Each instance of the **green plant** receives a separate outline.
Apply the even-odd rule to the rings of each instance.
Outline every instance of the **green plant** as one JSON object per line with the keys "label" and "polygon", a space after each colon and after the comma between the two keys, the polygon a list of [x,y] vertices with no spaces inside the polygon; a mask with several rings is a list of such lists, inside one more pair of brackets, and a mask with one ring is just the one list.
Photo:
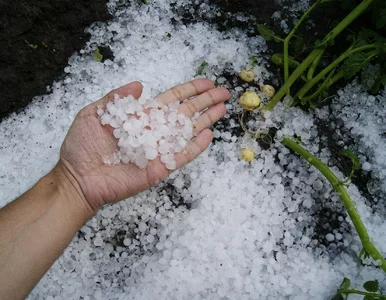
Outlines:
{"label": "green plant", "polygon": [[198,68],[196,74],[193,76],[195,77],[199,76],[203,74],[203,72],[208,65],[208,62],[204,61]]}
{"label": "green plant", "polygon": [[103,56],[100,52],[100,51],[98,47],[97,50],[96,48],[92,54],[93,58],[98,62],[102,62],[103,58]]}
{"label": "green plant", "polygon": [[298,143],[287,137],[283,137],[283,144],[296,153],[304,158],[312,165],[319,170],[330,183],[335,191],[339,196],[352,222],[361,241],[363,248],[361,255],[370,256],[375,262],[379,263],[381,268],[386,272],[386,260],[371,241],[367,231],[356,208],[354,203],[351,199],[345,187],[346,182],[338,179],[338,178],[324,163],[309,152]]}
{"label": "green plant", "polygon": [[351,282],[348,278],[344,278],[336,294],[332,299],[333,300],[343,300],[347,299],[350,294],[360,295],[364,296],[363,300],[371,300],[386,299],[386,295],[376,293],[379,291],[379,284],[377,280],[372,281],[368,281],[363,284],[363,289],[364,287],[365,291],[361,291],[353,288],[351,286]]}
{"label": "green plant", "polygon": [[[343,78],[347,80],[353,77],[375,58],[377,58],[377,62],[386,61],[386,39],[375,31],[386,27],[385,15],[381,14],[375,15],[374,29],[362,29],[349,35],[348,38],[350,45],[347,49],[325,67],[319,70],[320,63],[326,56],[327,49],[335,43],[335,39],[344,31],[362,14],[373,4],[381,6],[373,11],[383,11],[382,8],[386,11],[386,5],[384,1],[374,0],[364,0],[358,5],[321,40],[314,42],[314,48],[308,56],[301,62],[297,62],[293,57],[289,55],[289,47],[291,40],[295,38],[294,46],[295,52],[303,51],[304,45],[304,41],[295,34],[301,25],[316,8],[334,0],[317,0],[303,15],[285,39],[276,36],[273,31],[268,29],[262,25],[257,26],[260,33],[267,41],[273,40],[283,44],[283,53],[278,53],[273,55],[272,59],[275,64],[283,67],[284,71],[284,84],[277,93],[267,105],[264,109],[269,110],[274,108],[278,102],[282,100],[285,95],[289,96],[293,95],[294,103],[309,106],[315,108],[319,103],[318,99],[325,94],[330,87]],[[375,92],[380,89],[382,85],[386,85],[386,74],[381,73],[376,75],[372,91]],[[290,90],[296,84],[301,87],[293,94]],[[300,79],[306,82],[303,84],[299,84]],[[290,75],[290,69],[294,69],[292,73]]]}
{"label": "green plant", "polygon": [[355,172],[356,171],[360,169],[361,167],[360,159],[350,150],[346,149],[341,149],[340,154],[350,159],[352,163],[352,168],[350,173],[348,177],[343,183],[345,184],[349,182],[353,176]]}

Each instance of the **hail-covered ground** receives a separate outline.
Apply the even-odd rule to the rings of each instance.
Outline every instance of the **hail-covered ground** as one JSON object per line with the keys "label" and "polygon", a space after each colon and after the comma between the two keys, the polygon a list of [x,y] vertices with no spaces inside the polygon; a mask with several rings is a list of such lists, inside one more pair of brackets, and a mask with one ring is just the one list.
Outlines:
{"label": "hail-covered ground", "polygon": [[[230,75],[236,74],[249,64],[249,57],[259,57],[267,50],[262,38],[250,38],[239,29],[221,33],[212,25],[202,22],[183,23],[183,14],[195,10],[184,1],[155,0],[146,5],[122,5],[121,1],[110,1],[110,7],[115,19],[108,24],[97,24],[90,28],[91,39],[85,49],[70,58],[64,79],[54,84],[49,95],[39,97],[22,113],[11,116],[0,124],[0,171],[1,206],[13,200],[50,170],[57,161],[60,145],[77,112],[85,105],[98,99],[110,90],[135,80],[141,81],[145,88],[143,97],[151,97],[175,85],[192,79],[204,61],[208,63],[204,75],[231,89],[232,97],[228,104],[229,115],[214,128],[215,140],[206,152],[188,166],[172,174],[169,178],[152,189],[117,204],[106,206],[86,224],[30,295],[30,299],[295,299],[328,299],[333,296],[344,277],[350,278],[354,286],[360,288],[364,281],[378,279],[382,288],[386,288],[384,272],[373,266],[364,266],[358,258],[361,244],[339,200],[328,182],[302,159],[294,155],[281,144],[281,137],[297,135],[307,149],[329,164],[331,155],[326,138],[316,126],[322,121],[331,124],[335,138],[342,146],[347,145],[360,156],[364,173],[371,177],[369,191],[375,200],[368,202],[355,185],[351,184],[348,189],[375,245],[386,256],[386,244],[383,202],[386,189],[385,159],[386,139],[385,107],[386,92],[377,97],[370,96],[355,83],[339,92],[331,107],[308,113],[279,104],[276,109],[261,116],[255,113],[246,125],[260,130],[279,129],[269,146],[263,146],[241,132],[237,115],[241,109],[237,103],[238,97],[250,87],[246,84],[235,87]],[[109,45],[114,53],[114,61],[97,62],[91,55],[98,45]],[[257,155],[251,164],[239,160],[240,149],[246,146],[252,147]],[[200,15],[210,17],[221,12],[203,2],[197,2]],[[262,65],[255,67],[259,83],[268,82],[269,75]],[[343,179],[343,174],[332,164],[331,169]]]}

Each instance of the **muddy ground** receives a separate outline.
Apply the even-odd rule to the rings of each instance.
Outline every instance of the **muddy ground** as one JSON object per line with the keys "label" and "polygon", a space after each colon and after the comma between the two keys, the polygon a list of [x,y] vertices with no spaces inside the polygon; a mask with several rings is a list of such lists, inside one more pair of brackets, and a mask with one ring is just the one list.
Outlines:
{"label": "muddy ground", "polygon": [[78,51],[89,38],[84,32],[85,28],[94,22],[107,20],[112,16],[107,12],[106,0],[61,0],[55,1],[33,0],[0,0],[0,93],[0,120],[12,112],[22,109],[31,101],[34,96],[46,93],[46,86],[51,84],[63,74],[63,70],[67,63],[69,57],[74,51]]}
{"label": "muddy ground", "polygon": [[[85,0],[81,1],[73,0],[47,1],[37,0],[1,0],[0,6],[0,91],[2,96],[0,100],[0,121],[9,114],[22,109],[37,95],[44,94],[48,86],[61,77],[69,57],[74,52],[80,50],[89,37],[84,32],[85,28],[94,22],[107,20],[112,17],[107,10],[106,4],[107,0]],[[259,23],[265,23],[273,25],[271,16],[279,8],[274,1],[260,0],[237,0],[233,1],[211,0],[225,11],[234,13],[239,12],[249,13],[257,17]],[[226,20],[218,20],[219,23]]]}

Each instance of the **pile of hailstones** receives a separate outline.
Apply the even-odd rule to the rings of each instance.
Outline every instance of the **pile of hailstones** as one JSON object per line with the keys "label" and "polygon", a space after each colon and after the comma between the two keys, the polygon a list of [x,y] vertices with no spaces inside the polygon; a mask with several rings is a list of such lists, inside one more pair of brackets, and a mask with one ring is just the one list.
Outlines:
{"label": "pile of hailstones", "polygon": [[150,160],[155,160],[158,156],[167,169],[172,170],[176,169],[176,162],[173,154],[180,152],[186,147],[193,137],[193,125],[200,114],[196,113],[193,118],[189,118],[178,112],[180,105],[178,101],[165,105],[158,100],[153,98],[149,99],[136,99],[131,96],[120,99],[116,94],[114,101],[107,103],[105,110],[99,106],[97,113],[100,119],[102,125],[109,125],[114,128],[113,133],[114,137],[118,140],[119,151],[116,152],[103,159],[106,164],[117,164],[121,162],[125,164],[132,163],[136,164],[140,168],[145,168]]}

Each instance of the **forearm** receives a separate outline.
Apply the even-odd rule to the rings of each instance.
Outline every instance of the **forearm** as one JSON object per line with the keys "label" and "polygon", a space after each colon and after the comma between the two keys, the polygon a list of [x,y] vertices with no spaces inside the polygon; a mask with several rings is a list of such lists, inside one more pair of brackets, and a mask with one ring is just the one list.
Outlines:
{"label": "forearm", "polygon": [[44,177],[32,188],[19,198],[0,210],[0,289],[0,299],[24,299],[36,284],[55,261],[69,243],[74,235],[93,213],[86,201],[83,200],[70,175],[64,172],[59,165],[54,170]]}

